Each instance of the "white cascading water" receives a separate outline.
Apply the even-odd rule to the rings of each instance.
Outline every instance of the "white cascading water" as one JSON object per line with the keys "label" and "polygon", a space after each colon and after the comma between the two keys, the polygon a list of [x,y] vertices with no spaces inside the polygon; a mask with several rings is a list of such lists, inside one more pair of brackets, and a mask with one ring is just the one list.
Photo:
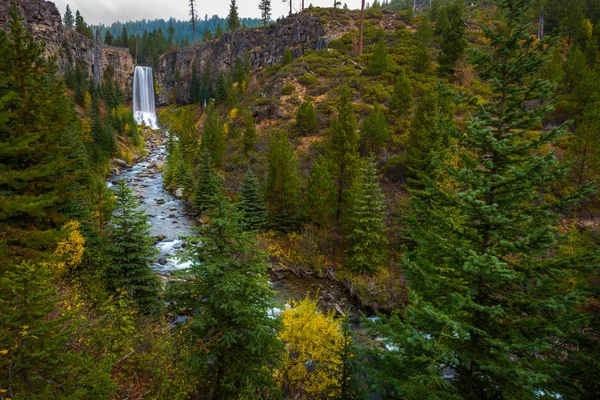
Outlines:
{"label": "white cascading water", "polygon": [[157,119],[155,111],[154,85],[153,81],[152,68],[148,67],[136,66],[134,71],[133,92],[133,106],[134,118],[138,124],[143,124],[154,129],[158,129],[157,123]]}

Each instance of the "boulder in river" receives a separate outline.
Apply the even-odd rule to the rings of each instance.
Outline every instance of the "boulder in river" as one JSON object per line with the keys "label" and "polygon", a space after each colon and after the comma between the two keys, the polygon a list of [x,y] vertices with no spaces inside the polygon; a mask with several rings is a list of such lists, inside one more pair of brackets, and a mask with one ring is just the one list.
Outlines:
{"label": "boulder in river", "polygon": [[111,160],[113,164],[114,164],[122,168],[130,168],[130,164],[129,166],[124,160],[118,159],[117,160],[116,158]]}
{"label": "boulder in river", "polygon": [[183,190],[180,188],[179,188],[175,190],[174,195],[175,197],[179,199],[183,198]]}
{"label": "boulder in river", "polygon": [[159,259],[158,262],[158,263],[162,265],[166,265],[168,262],[166,258],[164,257],[163,257]]}

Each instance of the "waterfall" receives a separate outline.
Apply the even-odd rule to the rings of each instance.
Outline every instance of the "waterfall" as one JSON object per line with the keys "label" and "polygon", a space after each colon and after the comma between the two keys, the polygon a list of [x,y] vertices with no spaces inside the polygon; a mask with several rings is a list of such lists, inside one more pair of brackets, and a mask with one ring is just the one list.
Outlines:
{"label": "waterfall", "polygon": [[154,85],[153,81],[152,68],[148,67],[136,66],[134,74],[133,91],[133,110],[135,119],[138,124],[143,124],[154,129],[158,129],[157,122],[157,118],[155,112]]}

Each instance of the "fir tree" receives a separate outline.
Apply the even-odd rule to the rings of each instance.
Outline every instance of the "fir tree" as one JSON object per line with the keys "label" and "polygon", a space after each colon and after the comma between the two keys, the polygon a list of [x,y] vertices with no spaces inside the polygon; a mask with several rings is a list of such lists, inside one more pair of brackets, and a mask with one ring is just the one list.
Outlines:
{"label": "fir tree", "polygon": [[269,166],[266,187],[266,198],[269,211],[271,225],[274,229],[286,232],[296,230],[298,223],[299,199],[298,199],[300,187],[297,162],[287,136],[284,132],[279,132],[274,134],[271,139],[268,156]]}
{"label": "fir tree", "polygon": [[203,150],[200,155],[198,175],[194,198],[194,207],[198,213],[204,213],[215,206],[216,199],[221,190],[221,181],[212,164],[210,154],[207,150]]}
{"label": "fir tree", "polygon": [[231,0],[230,5],[229,13],[227,17],[227,23],[226,27],[229,32],[234,32],[240,29],[241,24],[240,24],[238,12],[238,8],[236,2],[236,0]]}
{"label": "fir tree", "polygon": [[192,67],[192,75],[190,85],[190,91],[189,96],[191,104],[192,103],[199,103],[201,94],[200,91],[200,84],[196,70],[194,65],[194,67]]}
{"label": "fir tree", "polygon": [[387,129],[387,122],[382,108],[376,103],[372,113],[364,119],[360,126],[360,149],[362,154],[365,155],[372,153],[377,153],[384,147],[386,142],[390,139],[390,135]]}
{"label": "fir tree", "polygon": [[[567,204],[570,199],[562,198],[557,203],[549,193],[552,186],[565,176],[565,169],[560,166],[554,153],[544,149],[564,133],[562,127],[539,132],[539,122],[551,106],[538,100],[550,98],[552,85],[536,77],[545,62],[546,43],[538,41],[529,23],[532,0],[504,0],[500,2],[506,22],[500,29],[483,26],[483,32],[493,50],[489,54],[479,50],[473,60],[481,78],[492,86],[493,94],[468,124],[468,131],[459,137],[462,153],[458,165],[437,165],[444,174],[433,181],[427,179],[425,189],[414,193],[409,234],[415,245],[403,258],[403,266],[410,288],[410,304],[403,315],[404,320],[394,317],[382,334],[392,338],[392,343],[403,350],[385,354],[379,365],[394,367],[386,369],[386,383],[397,386],[386,394],[390,397],[398,396],[477,399],[506,398],[532,399],[547,391],[563,362],[565,336],[577,319],[574,313],[578,294],[571,287],[569,270],[578,260],[556,255],[560,218],[555,207]],[[442,371],[451,368],[454,376],[448,381],[443,380]]]}
{"label": "fir tree", "polygon": [[424,42],[420,41],[414,51],[412,59],[412,68],[415,73],[423,73],[429,70],[430,66],[430,55],[427,47]]}
{"label": "fir tree", "polygon": [[240,193],[239,208],[242,215],[242,225],[245,230],[258,231],[263,230],[266,228],[268,220],[268,212],[265,201],[262,194],[257,176],[252,170],[248,169],[248,170],[240,187]]}
{"label": "fir tree", "polygon": [[64,398],[109,398],[114,388],[109,373],[91,357],[76,350],[70,336],[78,327],[72,313],[65,307],[59,307],[60,300],[53,280],[53,268],[49,265],[24,262],[17,265],[11,265],[6,272],[0,275],[0,322],[2,326],[0,333],[0,372],[0,383],[3,398],[42,400]]}
{"label": "fir tree", "polygon": [[300,106],[297,111],[296,116],[296,128],[298,132],[301,136],[309,135],[309,134],[314,132],[318,126],[316,114],[314,107],[310,98],[306,98]]}
{"label": "fir tree", "polygon": [[243,146],[247,152],[253,149],[256,143],[257,138],[257,134],[254,117],[252,116],[252,112],[249,110],[247,110],[244,116]]}
{"label": "fir tree", "polygon": [[219,39],[223,34],[223,27],[222,29],[220,22],[215,29],[214,37],[215,39]]}
{"label": "fir tree", "polygon": [[389,59],[387,47],[385,43],[385,34],[381,29],[377,33],[377,42],[374,48],[372,57],[369,62],[369,73],[372,75],[380,75],[388,71],[389,67]]}
{"label": "fir tree", "polygon": [[271,0],[260,0],[259,5],[259,9],[261,13],[261,20],[265,28],[269,22],[271,18]]}
{"label": "fir tree", "polygon": [[75,25],[75,20],[69,5],[67,3],[66,9],[63,20],[63,23],[67,29],[73,29]]}
{"label": "fir tree", "polygon": [[228,93],[226,81],[225,77],[221,71],[217,76],[215,92],[215,97],[219,102],[223,102],[227,101],[228,97]]}
{"label": "fir tree", "polygon": [[140,204],[133,193],[124,180],[120,180],[116,193],[115,210],[111,222],[112,227],[109,231],[107,253],[110,258],[113,272],[110,278],[110,285],[113,289],[124,291],[136,302],[142,312],[153,313],[160,309],[160,282],[150,268],[150,258],[156,253],[149,232],[148,217],[141,211],[137,211]]}
{"label": "fir tree", "polygon": [[377,176],[377,171],[374,159],[371,157],[361,169],[360,173],[349,191],[348,214],[346,218],[346,239],[348,243],[346,250],[346,260],[345,265],[354,272],[372,274],[382,267],[385,261],[388,242],[386,235],[385,220],[385,199],[380,187]]}
{"label": "fir tree", "polygon": [[76,11],[75,24],[75,28],[76,32],[88,37],[88,38],[93,39],[93,33],[91,29],[88,25],[84,20],[83,16],[80,14],[79,10]]}
{"label": "fir tree", "polygon": [[343,87],[338,108],[338,115],[333,121],[330,128],[331,132],[326,149],[326,157],[331,162],[332,172],[337,192],[335,208],[335,213],[336,219],[339,223],[341,219],[346,199],[346,192],[350,186],[356,173],[356,166],[358,158],[359,137],[357,133],[357,125],[352,106],[351,99],[351,90],[347,87]]}
{"label": "fir tree", "polygon": [[58,229],[68,220],[81,216],[79,195],[82,191],[82,185],[87,177],[87,163],[73,105],[67,96],[63,85],[56,77],[43,58],[43,50],[25,28],[17,11],[11,7],[9,11],[9,30],[0,32],[0,141],[0,169],[2,177],[0,181],[0,258],[5,262],[0,265],[0,271],[7,269],[7,261],[14,260],[16,265],[21,260],[35,261],[46,258],[54,249]]}
{"label": "fir tree", "polygon": [[436,26],[436,30],[440,33],[441,38],[440,47],[441,51],[439,56],[440,72],[447,74],[453,74],[457,62],[463,54],[467,46],[467,42],[464,37],[465,27],[464,14],[465,2],[462,0],[454,0],[444,6]]}
{"label": "fir tree", "polygon": [[203,125],[202,139],[200,149],[201,151],[205,150],[209,152],[214,166],[219,167],[222,165],[226,149],[223,126],[222,122],[219,116],[215,105],[212,102],[208,107],[206,113],[206,118]]}
{"label": "fir tree", "polygon": [[335,218],[336,189],[333,177],[330,171],[330,167],[326,159],[321,155],[313,164],[310,172],[306,191],[305,214],[311,221],[320,227],[326,227],[332,225]]}
{"label": "fir tree", "polygon": [[410,187],[417,188],[422,188],[423,177],[431,174],[435,168],[432,164],[433,157],[442,157],[449,144],[449,140],[448,136],[441,126],[442,115],[435,92],[429,91],[425,95],[415,110],[414,120],[408,137],[408,141],[406,149],[406,160],[408,183]]}
{"label": "fir tree", "polygon": [[199,100],[200,104],[204,105],[211,101],[213,95],[212,90],[212,83],[209,66],[205,66],[205,68],[202,74],[202,78],[200,88]]}
{"label": "fir tree", "polygon": [[256,249],[253,235],[242,230],[240,222],[241,217],[225,196],[219,193],[216,205],[209,213],[210,223],[201,228],[199,242],[190,244],[188,253],[193,262],[191,272],[195,278],[189,285],[190,296],[181,302],[196,311],[188,330],[195,342],[210,337],[215,337],[209,352],[199,351],[195,356],[205,364],[210,363],[209,379],[213,398],[221,399],[238,398],[269,398],[270,390],[274,389],[270,368],[275,367],[282,348],[276,337],[276,332],[279,322],[268,315],[273,306],[272,299],[274,294],[268,285],[267,266],[267,255]]}
{"label": "fir tree", "polygon": [[114,43],[114,38],[110,31],[108,29],[105,34],[104,40],[104,44],[105,44],[108,46],[112,46]]}
{"label": "fir tree", "polygon": [[406,75],[403,69],[401,69],[393,88],[393,92],[389,102],[389,111],[397,116],[402,116],[407,115],[413,104],[412,91],[412,86],[409,79]]}
{"label": "fir tree", "polygon": [[188,0],[189,11],[190,21],[190,26],[192,31],[193,41],[194,47],[196,44],[196,24],[197,18],[196,1],[194,0]]}

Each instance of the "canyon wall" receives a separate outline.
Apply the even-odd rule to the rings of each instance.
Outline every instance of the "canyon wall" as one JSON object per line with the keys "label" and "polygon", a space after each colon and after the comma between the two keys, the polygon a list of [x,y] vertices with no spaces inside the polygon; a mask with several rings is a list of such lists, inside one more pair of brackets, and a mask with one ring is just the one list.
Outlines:
{"label": "canyon wall", "polygon": [[306,12],[305,13],[293,15],[265,28],[247,29],[232,33],[226,33],[218,39],[192,47],[175,50],[164,55],[160,58],[154,74],[158,87],[157,104],[166,105],[175,101],[179,103],[189,103],[189,87],[194,66],[199,75],[209,67],[211,77],[215,78],[219,72],[226,72],[231,71],[237,58],[244,60],[248,50],[252,69],[267,67],[281,62],[284,51],[287,47],[292,51],[294,58],[302,56],[307,50],[325,48],[327,44],[325,27],[320,23],[319,19]]}
{"label": "canyon wall", "polygon": [[[100,55],[99,60],[95,60],[94,53],[95,41],[72,30],[65,29],[62,24],[61,16],[54,3],[42,0],[22,0],[17,2],[17,6],[23,18],[23,23],[37,40],[45,43],[45,53],[47,57],[56,57],[60,72],[64,72],[70,58],[73,64],[82,63],[82,67],[88,72],[88,77],[92,77],[94,68],[97,64],[102,72],[108,68],[112,69],[114,78],[126,95],[130,98],[132,90],[131,83],[135,65],[132,57],[127,49],[116,48],[100,45]],[[9,10],[12,0],[0,0],[0,29],[5,30],[9,28]]]}

